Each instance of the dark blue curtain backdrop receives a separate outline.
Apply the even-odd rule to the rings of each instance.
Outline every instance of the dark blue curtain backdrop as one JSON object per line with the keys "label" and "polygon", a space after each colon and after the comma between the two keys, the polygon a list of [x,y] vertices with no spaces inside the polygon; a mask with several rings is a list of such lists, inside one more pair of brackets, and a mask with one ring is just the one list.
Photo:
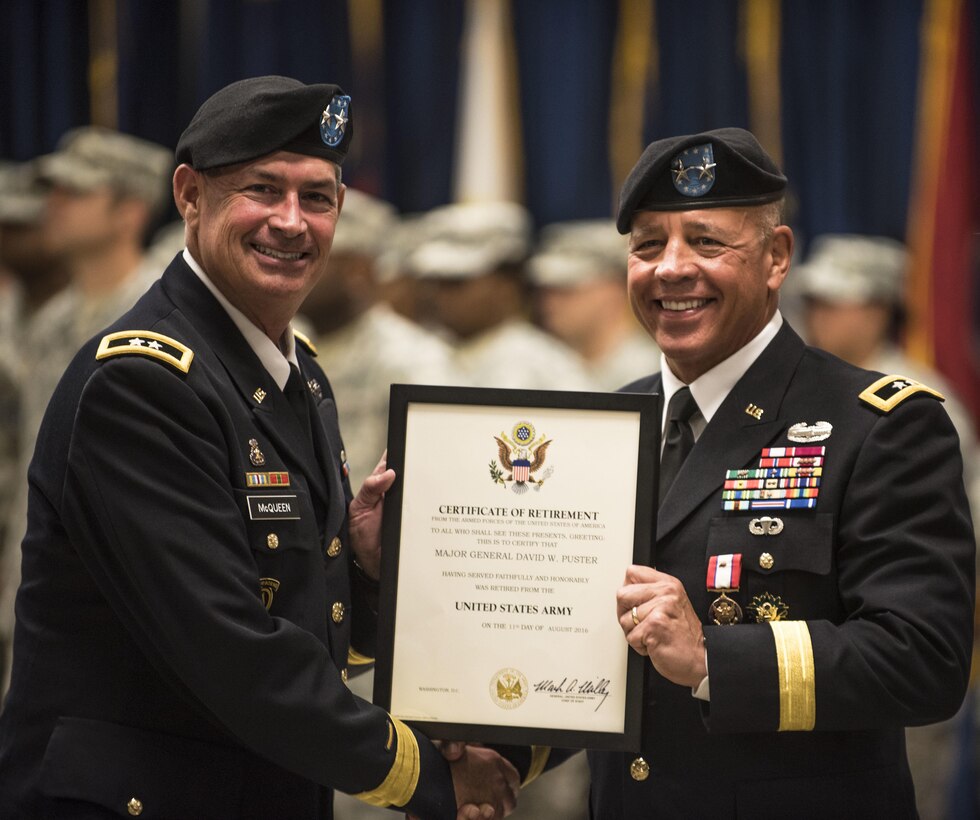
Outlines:
{"label": "dark blue curtain backdrop", "polygon": [[611,98],[611,68],[617,23],[617,3],[606,0],[580,0],[572,5],[564,0],[539,0],[513,3],[513,19],[521,93],[520,104],[526,161],[524,170],[526,203],[540,223],[571,219],[608,217],[612,203],[609,158],[609,110]]}
{"label": "dark blue curtain backdrop", "polygon": [[[171,146],[204,97],[228,82],[255,74],[282,73],[308,81],[336,81],[353,95],[355,117],[371,117],[373,138],[353,153],[345,178],[393,201],[404,212],[419,211],[451,200],[464,0],[378,0],[383,39],[369,78],[356,76],[349,24],[349,0],[115,0],[118,33],[116,86],[119,128]],[[796,0],[781,3],[780,103],[783,159],[797,205],[794,222],[804,240],[826,231],[871,232],[904,239],[916,127],[923,0]],[[610,214],[621,179],[611,178],[609,108],[621,3],[610,0],[537,0],[512,3],[514,50],[519,81],[526,201],[538,224]],[[25,159],[50,150],[64,129],[91,121],[88,26],[95,7],[84,0],[0,0],[0,158]],[[749,95],[738,0],[657,0],[649,52],[656,65],[644,99],[643,141],[727,125],[748,126]],[[975,22],[980,19],[980,0],[969,0]]]}

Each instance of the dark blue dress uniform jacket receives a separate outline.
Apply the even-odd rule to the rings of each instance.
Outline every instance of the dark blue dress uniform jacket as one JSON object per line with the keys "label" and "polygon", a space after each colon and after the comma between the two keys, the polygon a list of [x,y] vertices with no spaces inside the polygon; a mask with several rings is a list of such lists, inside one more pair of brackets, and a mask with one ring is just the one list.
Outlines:
{"label": "dark blue dress uniform jacket", "polygon": [[[693,699],[690,689],[667,682],[648,668],[641,754],[592,753],[592,816],[600,820],[646,820],[650,818],[894,818],[915,816],[913,788],[905,756],[903,727],[949,718],[959,707],[967,684],[971,652],[975,547],[964,488],[957,437],[940,401],[919,390],[888,411],[858,397],[880,377],[807,347],[785,323],[774,340],[735,386],[697,442],[659,510],[655,565],[682,581],[696,612],[708,623],[708,609],[718,593],[707,592],[706,569],[711,555],[742,554],[741,589],[728,594],[746,610],[753,598],[768,593],[789,609],[783,622],[757,622],[747,610],[742,624],[705,626],[711,704]],[[816,509],[722,511],[722,492],[726,469],[756,468],[763,447],[801,446],[786,436],[791,424],[831,422],[831,437],[813,445],[827,447]],[[749,523],[764,516],[783,521],[779,534],[753,535]],[[623,388],[634,393],[660,391],[659,374]],[[886,383],[878,398],[898,394]]]}
{"label": "dark blue dress uniform jacket", "polygon": [[[158,282],[110,331],[154,332],[178,344],[158,347],[175,359],[126,354],[97,359],[98,337],[79,352],[59,386],[46,415],[30,472],[29,527],[23,546],[23,580],[18,596],[12,685],[0,721],[0,817],[329,818],[331,787],[354,793],[369,792],[388,779],[404,794],[412,794],[411,777],[419,778],[409,808],[422,817],[456,817],[449,768],[430,744],[417,737],[421,754],[406,769],[404,741],[386,712],[354,697],[343,681],[350,647],[373,656],[374,615],[367,601],[371,591],[353,564],[347,536],[348,487],[335,408],[326,378],[305,349],[296,350],[304,379],[319,382],[322,395],[312,400],[314,447],[287,401],[221,306],[179,256]],[[288,473],[289,485],[249,486],[246,473]],[[194,352],[189,368],[175,366],[184,348]]]}

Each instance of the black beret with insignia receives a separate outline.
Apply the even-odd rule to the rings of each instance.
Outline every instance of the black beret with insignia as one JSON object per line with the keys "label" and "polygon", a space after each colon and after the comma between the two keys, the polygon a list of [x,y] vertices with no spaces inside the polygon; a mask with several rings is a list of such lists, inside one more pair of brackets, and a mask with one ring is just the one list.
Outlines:
{"label": "black beret with insignia", "polygon": [[179,139],[176,150],[176,159],[179,164],[185,163],[198,170],[205,170],[249,161],[282,150],[323,158],[341,164],[346,156],[353,132],[350,100],[336,84],[307,85],[295,79],[279,76],[263,76],[238,81],[221,89],[203,103]]}
{"label": "black beret with insignia", "polygon": [[786,186],[786,178],[750,132],[738,128],[723,128],[698,134],[668,138],[651,143],[645,150],[625,181],[621,194],[616,228],[624,234],[630,231],[633,214],[639,210],[665,211],[760,205],[780,199]]}

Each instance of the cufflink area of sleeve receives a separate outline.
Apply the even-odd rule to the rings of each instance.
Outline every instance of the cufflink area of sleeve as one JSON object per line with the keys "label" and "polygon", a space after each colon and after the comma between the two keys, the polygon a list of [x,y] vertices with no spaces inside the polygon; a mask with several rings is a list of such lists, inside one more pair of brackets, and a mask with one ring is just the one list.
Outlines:
{"label": "cufflink area of sleeve", "polygon": [[399,720],[389,716],[389,745],[393,733],[397,743],[394,761],[384,781],[376,789],[352,795],[358,799],[370,805],[383,808],[391,806],[405,806],[413,796],[418,784],[420,773],[420,752],[417,740],[411,729]]}

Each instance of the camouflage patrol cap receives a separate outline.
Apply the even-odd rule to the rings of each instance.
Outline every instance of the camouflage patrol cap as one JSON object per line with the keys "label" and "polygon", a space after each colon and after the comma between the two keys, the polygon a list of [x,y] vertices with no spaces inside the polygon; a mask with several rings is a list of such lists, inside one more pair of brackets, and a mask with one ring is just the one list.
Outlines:
{"label": "camouflage patrol cap", "polygon": [[654,142],[646,148],[625,181],[621,193],[617,224],[620,233],[629,233],[635,211],[666,211],[759,205],[778,200],[783,196],[787,181],[775,163],[750,132],[737,128],[723,128],[697,134],[668,138]]}
{"label": "camouflage patrol cap", "polygon": [[168,149],[155,143],[110,129],[97,126],[84,126],[69,130],[60,139],[54,153],[40,157],[37,161],[39,177],[44,181],[86,192],[105,187],[143,200],[155,211],[160,210],[168,199],[170,174],[173,168],[172,156]]}
{"label": "camouflage patrol cap", "polygon": [[453,204],[433,209],[420,218],[417,224],[421,239],[407,259],[407,267],[416,277],[457,280],[472,278],[493,272],[505,266],[522,263],[530,250],[531,236],[531,221],[529,213],[523,206],[512,202],[496,201]]}
{"label": "camouflage patrol cap", "polygon": [[340,164],[344,161],[353,133],[350,98],[335,84],[307,85],[295,79],[272,75],[245,79],[232,83],[218,91],[203,103],[179,139],[176,150],[176,160],[199,171],[246,162],[280,150],[318,157]]}
{"label": "camouflage patrol cap", "polygon": [[887,237],[846,234],[828,234],[814,238],[806,263],[797,267],[794,272],[800,294],[832,303],[858,304],[872,302],[895,304],[902,302],[904,282],[909,262],[908,252],[902,243]]}
{"label": "camouflage patrol cap", "polygon": [[29,225],[36,223],[43,213],[45,202],[45,194],[37,179],[35,164],[31,162],[18,163],[12,162],[0,164],[0,223],[8,224]]}
{"label": "camouflage patrol cap", "polygon": [[542,229],[536,251],[528,263],[529,280],[538,286],[551,287],[571,286],[601,279],[613,279],[625,282],[627,255],[627,243],[617,230],[614,222],[610,219],[598,220],[578,220],[551,224]]}
{"label": "camouflage patrol cap", "polygon": [[361,191],[348,187],[345,192],[343,208],[335,230],[331,253],[336,254],[356,254],[371,257],[378,257],[386,250],[392,232],[397,222],[397,211],[391,204]]}

